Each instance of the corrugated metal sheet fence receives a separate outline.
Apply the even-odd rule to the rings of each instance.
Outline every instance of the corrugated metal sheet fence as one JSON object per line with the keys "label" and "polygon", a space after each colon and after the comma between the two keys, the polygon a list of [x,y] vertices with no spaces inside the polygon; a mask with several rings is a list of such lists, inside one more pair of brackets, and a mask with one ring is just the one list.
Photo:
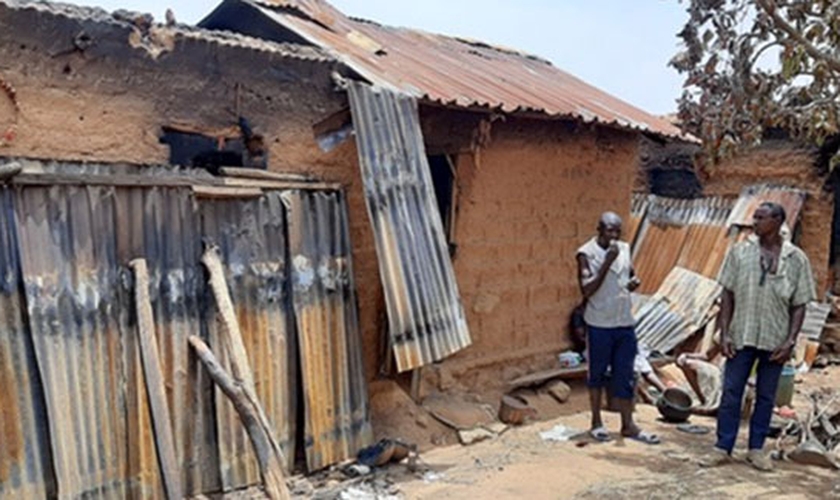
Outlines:
{"label": "corrugated metal sheet fence", "polygon": [[[284,203],[282,191],[266,191],[262,196],[229,200],[197,200],[189,187],[134,187],[69,185],[22,185],[0,191],[0,263],[2,267],[0,353],[0,376],[5,392],[0,398],[0,495],[40,498],[52,488],[50,471],[54,468],[58,495],[63,498],[160,498],[162,493],[139,355],[132,290],[133,278],[126,265],[131,258],[146,257],[150,268],[150,290],[176,447],[185,492],[194,494],[244,486],[260,481],[248,440],[225,398],[215,397],[211,383],[188,348],[187,337],[195,333],[216,346],[215,308],[200,261],[203,243],[218,245],[261,400],[288,457],[294,457],[297,410],[297,336],[301,339],[307,409],[307,458],[312,469],[346,459],[370,441],[370,425],[361,359],[344,199],[340,192],[287,194],[295,203]],[[317,293],[301,292],[292,305],[287,218],[319,232],[291,239],[294,257],[303,255],[316,265],[317,282],[324,284]]]}
{"label": "corrugated metal sheet fence", "polygon": [[369,216],[373,227],[389,322],[390,339],[399,371],[406,371],[444,358],[470,345],[471,341],[444,235],[442,222],[435,201],[415,100],[405,95],[355,82],[349,82],[349,95]]}
{"label": "corrugated metal sheet fence", "polygon": [[41,386],[29,327],[25,311],[25,300],[23,294],[12,192],[5,187],[0,190],[0,310],[0,398],[0,498],[43,498],[54,494],[46,426],[42,425],[46,420]]}

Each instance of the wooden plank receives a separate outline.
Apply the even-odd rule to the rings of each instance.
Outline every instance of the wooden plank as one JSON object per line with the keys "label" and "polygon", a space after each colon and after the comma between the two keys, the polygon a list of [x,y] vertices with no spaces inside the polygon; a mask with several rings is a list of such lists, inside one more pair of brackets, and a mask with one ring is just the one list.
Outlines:
{"label": "wooden plank", "polygon": [[209,199],[242,198],[254,198],[262,196],[264,193],[262,189],[254,187],[238,187],[216,186],[193,185],[191,189],[197,198]]}
{"label": "wooden plank", "polygon": [[312,182],[292,181],[288,180],[284,181],[279,181],[263,179],[255,179],[227,177],[220,179],[222,185],[226,186],[241,187],[256,187],[265,189],[286,190],[290,190],[294,189],[301,190],[337,190],[341,189],[341,184],[325,182]]}
{"label": "wooden plank", "polygon": [[[210,275],[210,285],[214,296],[221,321],[220,335],[223,343],[229,354],[231,367],[235,381],[241,385],[247,397],[253,400],[256,407],[256,414],[261,426],[270,431],[272,427],[262,407],[258,402],[257,394],[253,376],[238,322],[225,278],[218,252],[215,246],[209,246],[202,256],[202,262],[206,267]],[[281,464],[285,464],[285,458],[276,439],[271,431],[271,443],[274,448],[274,453],[281,459]]]}
{"label": "wooden plank", "polygon": [[238,167],[221,167],[220,171],[223,176],[228,177],[276,181],[285,182],[289,181],[296,182],[316,182],[316,180],[302,174],[273,172],[259,169]]}
{"label": "wooden plank", "polygon": [[177,463],[169,410],[166,398],[163,376],[158,352],[152,308],[148,290],[149,286],[148,268],[145,259],[136,259],[130,262],[135,274],[135,303],[144,377],[150,405],[159,466],[163,477],[164,486],[167,498],[171,500],[179,500],[184,497],[180,478],[180,471]]}

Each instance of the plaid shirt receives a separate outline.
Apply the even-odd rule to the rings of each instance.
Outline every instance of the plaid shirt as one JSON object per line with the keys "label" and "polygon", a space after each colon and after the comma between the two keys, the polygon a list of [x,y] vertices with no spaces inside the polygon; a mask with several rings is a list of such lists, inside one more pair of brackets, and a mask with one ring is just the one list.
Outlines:
{"label": "plaid shirt", "polygon": [[736,244],[728,253],[718,279],[722,286],[734,294],[734,311],[729,330],[736,350],[749,345],[758,349],[772,351],[785,341],[789,332],[790,308],[803,305],[815,299],[814,284],[809,260],[802,250],[788,242],[783,242],[776,274],[767,273],[761,285],[760,247],[757,238],[753,235],[743,242]]}

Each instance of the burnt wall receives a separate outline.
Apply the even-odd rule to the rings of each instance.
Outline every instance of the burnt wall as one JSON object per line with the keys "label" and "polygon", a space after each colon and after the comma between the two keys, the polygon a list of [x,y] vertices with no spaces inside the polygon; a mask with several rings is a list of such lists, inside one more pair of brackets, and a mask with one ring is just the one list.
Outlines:
{"label": "burnt wall", "polygon": [[805,190],[807,194],[800,221],[801,227],[800,246],[809,257],[817,284],[818,297],[823,295],[830,283],[830,252],[834,202],[833,193],[825,188],[825,179],[815,166],[815,158],[811,151],[796,147],[787,142],[769,144],[724,161],[717,165],[705,168],[703,182],[706,195],[738,195],[744,187],[755,184],[764,183],[789,186]]}
{"label": "burnt wall", "polygon": [[377,364],[381,295],[374,245],[363,197],[355,147],[351,139],[327,154],[317,147],[311,126],[348,106],[344,95],[334,92],[331,74],[342,67],[312,48],[272,44],[235,35],[217,34],[194,30],[156,27],[146,32],[116,21],[102,10],[67,7],[13,8],[0,2],[0,78],[12,91],[0,95],[0,155],[63,160],[166,164],[170,149],[159,141],[164,126],[174,125],[211,136],[236,133],[237,108],[267,140],[270,152],[269,170],[310,174],[346,186],[367,371],[372,376]]}

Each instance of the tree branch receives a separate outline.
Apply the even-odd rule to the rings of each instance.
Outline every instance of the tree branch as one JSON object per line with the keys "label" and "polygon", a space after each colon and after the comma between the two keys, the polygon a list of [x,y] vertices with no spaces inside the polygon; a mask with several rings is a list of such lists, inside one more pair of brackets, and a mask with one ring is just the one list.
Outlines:
{"label": "tree branch", "polygon": [[840,59],[835,58],[822,51],[810,42],[778,13],[776,4],[774,0],[756,0],[757,5],[759,5],[766,14],[770,16],[778,28],[787,34],[791,38],[801,45],[808,54],[815,59],[821,60],[825,62],[835,71],[840,71]]}

